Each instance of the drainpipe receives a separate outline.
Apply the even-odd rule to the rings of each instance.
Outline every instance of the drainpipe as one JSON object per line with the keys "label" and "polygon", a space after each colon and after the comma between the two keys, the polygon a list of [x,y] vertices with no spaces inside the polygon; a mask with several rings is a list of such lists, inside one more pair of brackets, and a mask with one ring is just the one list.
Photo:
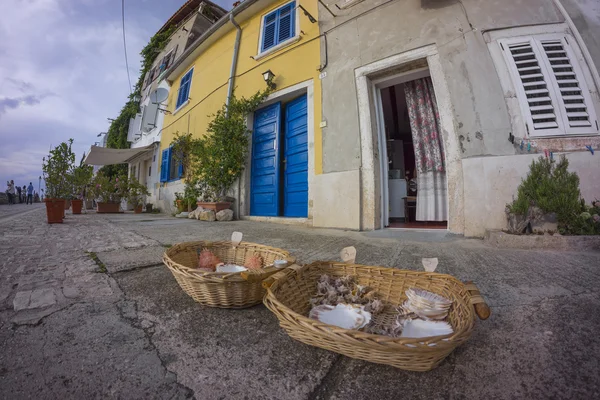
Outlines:
{"label": "drainpipe", "polygon": [[229,104],[233,91],[234,87],[233,82],[234,84],[235,71],[239,52],[239,48],[241,37],[241,32],[242,32],[241,28],[235,20],[234,21],[233,13],[229,14],[229,19],[236,29],[237,30],[232,59],[229,81],[228,82],[228,89],[226,101],[226,108],[228,108]]}
{"label": "drainpipe", "polygon": [[[238,23],[234,19],[232,12],[229,16],[229,21],[233,24],[237,31],[235,41],[231,67],[226,101],[226,116],[228,115],[228,111],[230,100],[233,94],[235,73],[239,51],[239,47],[241,39],[241,34],[242,30]],[[240,219],[241,188],[241,176],[238,180],[238,197],[236,206],[237,212],[237,218]]]}

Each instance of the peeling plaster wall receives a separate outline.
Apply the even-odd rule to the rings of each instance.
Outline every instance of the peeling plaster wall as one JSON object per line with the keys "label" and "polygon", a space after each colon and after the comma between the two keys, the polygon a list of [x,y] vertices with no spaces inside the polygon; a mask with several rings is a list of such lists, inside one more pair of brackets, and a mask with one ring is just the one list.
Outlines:
{"label": "peeling plaster wall", "polygon": [[[362,2],[346,10],[338,10],[333,3],[325,2],[337,17],[333,18],[322,5],[319,10],[319,21],[321,32],[327,35],[327,54],[322,40],[321,56],[326,76],[322,78],[323,114],[323,174],[335,174],[335,179],[342,180],[350,187],[356,187],[356,175],[340,173],[346,171],[358,171],[360,181],[361,225],[344,223],[344,227],[356,229],[373,229],[379,226],[380,204],[379,172],[377,166],[367,179],[375,180],[375,187],[365,186],[365,166],[361,154],[361,130],[359,126],[359,104],[355,74],[356,69],[384,59],[430,45],[437,48],[450,103],[453,129],[458,149],[454,165],[458,170],[450,174],[448,187],[451,207],[455,212],[452,232],[480,236],[485,230],[485,217],[474,229],[473,216],[466,212],[474,204],[466,200],[467,193],[464,180],[469,179],[469,191],[478,186],[471,181],[476,174],[464,170],[477,166],[465,160],[495,158],[490,156],[512,156],[501,158],[513,162],[513,155],[524,169],[517,172],[518,177],[525,175],[529,161],[521,163],[518,155],[522,152],[507,139],[519,122],[510,115],[502,85],[484,33],[515,27],[535,27],[541,30],[546,26],[563,24],[565,19],[552,0],[513,0],[484,2],[475,0],[393,0]],[[597,40],[595,18],[589,17],[586,21],[592,46]],[[337,202],[341,209],[352,209],[355,196],[347,197],[339,196]],[[573,3],[598,5],[597,0],[567,0]],[[373,145],[374,160],[369,162],[378,165],[379,159],[376,141]],[[317,191],[328,189],[318,187],[319,181],[332,185],[331,179],[317,179]],[[557,147],[573,147],[576,139],[572,139]],[[369,208],[365,210],[365,197],[372,197]],[[493,196],[495,188],[491,187],[483,196]],[[585,174],[584,164],[579,164],[580,171]],[[504,206],[494,218],[504,214]],[[321,207],[316,198],[315,211]],[[522,158],[529,160],[531,154]],[[333,203],[328,196],[328,205]],[[505,186],[502,190],[513,190]]]}

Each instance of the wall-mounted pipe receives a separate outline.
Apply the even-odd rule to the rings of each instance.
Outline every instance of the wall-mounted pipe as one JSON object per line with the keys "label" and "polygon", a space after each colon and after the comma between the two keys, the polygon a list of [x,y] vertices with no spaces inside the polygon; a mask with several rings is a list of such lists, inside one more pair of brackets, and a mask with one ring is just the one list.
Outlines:
{"label": "wall-mounted pipe", "polygon": [[227,115],[228,113],[228,109],[231,97],[233,92],[234,86],[235,71],[236,69],[240,43],[242,30],[238,23],[234,19],[232,12],[229,16],[229,21],[233,24],[237,31],[236,36],[233,53],[229,80],[228,83],[228,89],[227,94],[226,103]]}

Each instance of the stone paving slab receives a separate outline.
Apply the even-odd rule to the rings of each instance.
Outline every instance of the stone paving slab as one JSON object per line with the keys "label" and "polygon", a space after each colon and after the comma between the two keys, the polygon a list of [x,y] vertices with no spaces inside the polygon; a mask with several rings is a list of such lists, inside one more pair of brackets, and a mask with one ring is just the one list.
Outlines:
{"label": "stone paving slab", "polygon": [[152,340],[168,369],[177,373],[179,382],[193,390],[197,399],[306,399],[327,373],[328,369],[337,358],[337,354],[307,346],[291,339],[279,328],[277,319],[262,305],[240,310],[219,309],[201,306],[183,292],[165,266],[157,266],[114,276],[129,298],[137,305],[135,316],[139,322],[152,325]]}
{"label": "stone paving slab", "polygon": [[147,246],[145,247],[123,250],[123,249],[105,252],[96,253],[98,258],[106,267],[109,273],[125,271],[142,267],[160,264],[162,263],[162,256],[166,249],[162,246]]}
{"label": "stone paving slab", "polygon": [[22,291],[17,293],[13,301],[14,309],[16,311],[41,308],[52,306],[56,303],[56,296],[54,290],[51,288],[45,288],[29,291]]}

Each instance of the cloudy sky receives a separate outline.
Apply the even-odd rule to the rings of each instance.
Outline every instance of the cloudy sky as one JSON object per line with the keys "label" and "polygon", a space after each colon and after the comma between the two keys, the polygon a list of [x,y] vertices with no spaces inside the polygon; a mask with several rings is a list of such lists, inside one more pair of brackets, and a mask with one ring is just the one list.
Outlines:
{"label": "cloudy sky", "polygon": [[[74,148],[79,159],[97,139],[97,133],[107,131],[109,124],[107,118],[116,116],[127,99],[129,88],[124,58],[120,0],[0,0],[0,188],[4,192],[7,180],[14,179],[16,184],[22,186],[32,181],[37,190],[38,177],[42,174],[41,164],[50,147],[70,138],[74,138]],[[138,78],[140,63],[139,53],[150,38],[186,0],[125,0],[125,26],[131,81],[134,85]],[[234,0],[216,0],[218,4],[229,10]]]}

